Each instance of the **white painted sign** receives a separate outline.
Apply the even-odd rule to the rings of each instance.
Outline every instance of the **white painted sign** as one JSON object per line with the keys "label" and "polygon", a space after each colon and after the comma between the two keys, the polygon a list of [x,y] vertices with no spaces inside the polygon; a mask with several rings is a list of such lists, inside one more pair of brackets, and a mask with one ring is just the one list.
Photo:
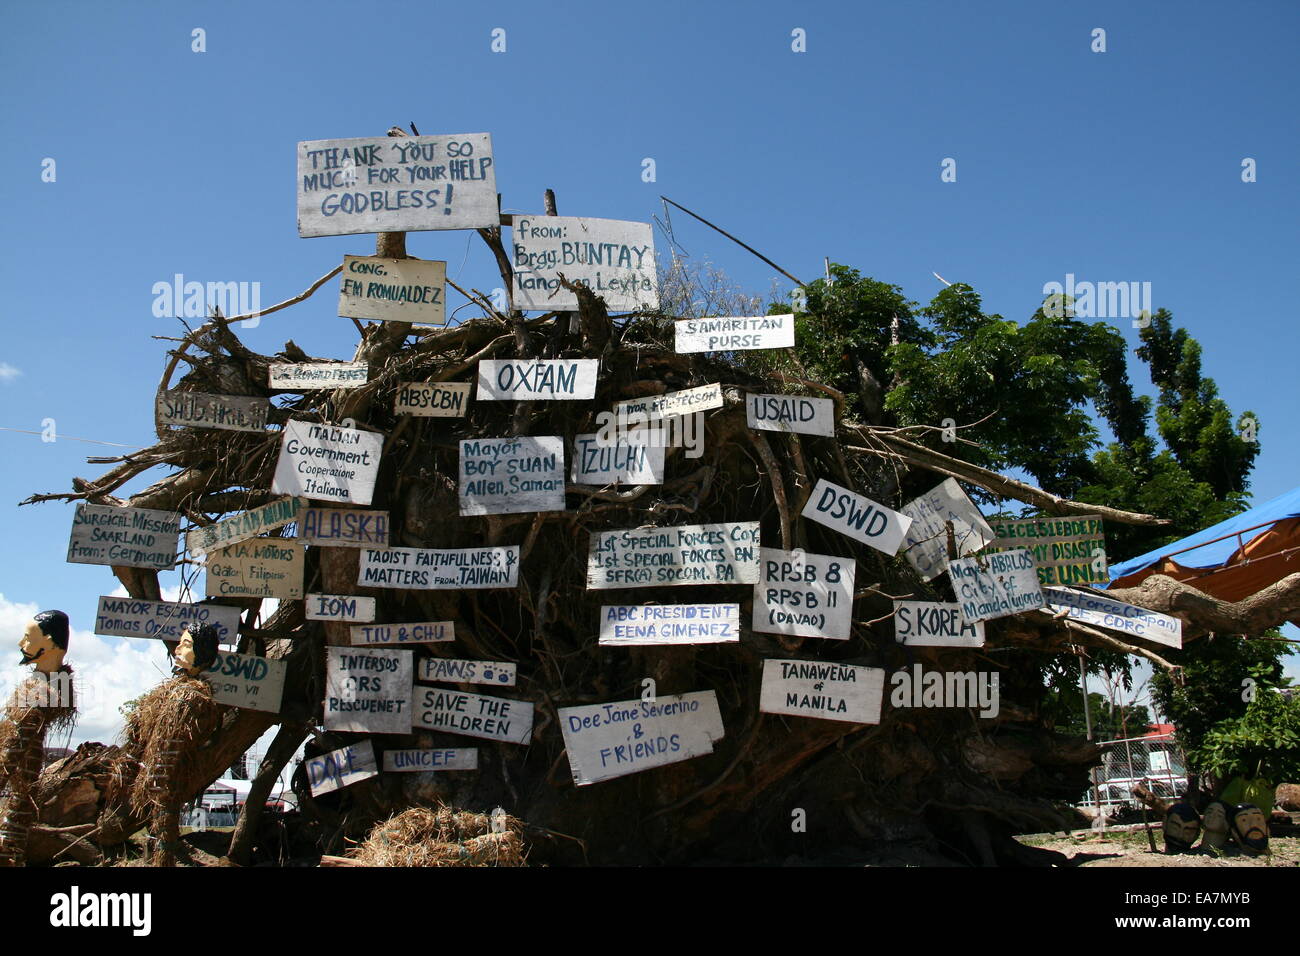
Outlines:
{"label": "white painted sign", "polygon": [[591,533],[587,585],[589,589],[716,584],[752,584],[758,581],[759,522],[742,522],[622,530]]}
{"label": "white painted sign", "polygon": [[598,645],[607,646],[643,646],[738,642],[740,638],[739,604],[697,604],[693,605],[654,605],[602,606]]}
{"label": "white painted sign", "polygon": [[994,540],[994,531],[954,478],[947,478],[932,490],[908,503],[902,508],[902,514],[914,519],[904,537],[904,556],[925,581],[930,581],[946,571],[948,555],[947,546],[947,523],[951,522],[958,556],[965,556],[978,551]]}
{"label": "white painted sign", "polygon": [[311,794],[317,796],[342,788],[378,775],[372,741],[368,739],[316,757],[308,758],[304,761]]}
{"label": "white painted sign", "polygon": [[531,702],[500,698],[416,685],[415,727],[474,737],[526,744],[530,741],[534,715],[534,706]]}
{"label": "white painted sign", "polygon": [[76,505],[69,543],[67,562],[75,563],[159,569],[172,568],[176,562],[181,517],[177,512],[93,504],[82,502]]}
{"label": "white painted sign", "polygon": [[844,640],[850,637],[856,563],[853,558],[771,549],[760,549],[760,577],[754,588],[752,627],[753,631]]}
{"label": "white painted sign", "polygon": [[865,724],[879,724],[885,673],[883,669],[820,661],[766,659],[764,663],[759,708],[760,712],[836,720]]}
{"label": "white painted sign", "polygon": [[455,638],[453,621],[423,622],[357,625],[350,628],[350,643],[355,646],[360,645],[394,645],[450,642]]}
{"label": "white painted sign", "polygon": [[298,147],[297,209],[299,237],[498,227],[500,220],[491,138],[486,132],[405,137],[360,138],[299,142]]}
{"label": "white painted sign", "polygon": [[725,733],[715,693],[710,690],[647,700],[640,699],[563,708],[557,711],[575,785],[583,786],[709,754]]}
{"label": "white painted sign", "polygon": [[307,544],[329,547],[344,547],[369,548],[387,546],[389,537],[389,512],[354,509],[308,508],[303,512],[298,525],[298,537]]}
{"label": "white painted sign", "polygon": [[556,436],[464,440],[459,443],[459,511],[462,516],[527,512],[563,511],[565,507],[564,448],[563,438]]}
{"label": "white painted sign", "polygon": [[324,701],[324,725],[327,730],[339,731],[407,734],[412,728],[412,656],[410,651],[330,646],[326,649],[326,685]]}
{"label": "white painted sign", "polygon": [[833,400],[800,396],[765,394],[747,394],[746,399],[747,425],[754,429],[832,437],[835,433],[835,409]]}
{"label": "white painted sign", "polygon": [[222,547],[252,538],[298,520],[301,512],[306,507],[307,499],[288,497],[274,501],[255,509],[188,531],[185,538],[186,548],[192,556],[199,556]]}
{"label": "white painted sign", "polygon": [[213,697],[218,703],[241,708],[276,713],[280,710],[287,665],[285,661],[229,652],[218,652],[215,663],[199,675],[211,685]]}
{"label": "white painted sign", "polygon": [[1176,617],[1123,603],[1092,592],[1044,587],[1049,611],[1067,610],[1069,618],[1096,625],[1161,644],[1177,648],[1182,648],[1182,621]]}
{"label": "white painted sign", "polygon": [[205,595],[211,597],[251,597],[295,600],[303,597],[304,560],[305,550],[301,542],[291,538],[267,537],[237,543],[210,553],[206,558]]}
{"label": "white painted sign", "polygon": [[340,285],[338,316],[387,321],[409,322],[427,326],[442,326],[446,324],[445,301],[445,261],[345,256]]}
{"label": "white painted sign", "polygon": [[383,768],[385,772],[411,772],[462,771],[478,769],[478,752],[477,748],[459,749],[420,749],[388,750],[383,755]]}
{"label": "white painted sign", "polygon": [[515,686],[518,666],[513,662],[499,662],[438,658],[425,658],[420,663],[416,678],[421,681],[484,684],[506,686]]}
{"label": "white painted sign", "polygon": [[479,401],[500,400],[585,400],[594,398],[599,363],[596,359],[538,359],[534,360],[480,360],[477,397]]}
{"label": "white painted sign", "polygon": [[949,603],[895,600],[894,605],[894,627],[895,639],[898,643],[913,646],[966,647],[983,647],[985,643],[985,628],[982,622],[966,623],[962,620],[958,603]]}
{"label": "white painted sign", "polygon": [[352,428],[290,420],[285,426],[272,486],[272,493],[287,493],[310,498],[366,505],[371,503],[384,440],[383,434]]}
{"label": "white painted sign", "polygon": [[790,348],[795,344],[794,314],[768,316],[686,319],[675,321],[675,349],[676,353],[719,352],[759,349]]}
{"label": "white painted sign", "polygon": [[1108,584],[1109,580],[1103,522],[1101,518],[1086,516],[1046,517],[1018,519],[994,519],[990,524],[996,536],[994,547],[1001,549],[1022,547],[1030,551],[1035,560],[1040,586]]}
{"label": "white painted sign", "polygon": [[660,395],[622,401],[615,404],[614,411],[618,417],[620,428],[631,427],[646,420],[688,414],[721,408],[724,403],[721,384],[715,383],[694,388],[670,392]]}
{"label": "white painted sign", "polygon": [[278,363],[269,365],[269,387],[273,389],[295,391],[349,389],[365,385],[368,380],[369,367],[366,363],[344,362],[327,363],[308,363],[296,364]]}
{"label": "white painted sign", "polygon": [[658,309],[659,302],[652,226],[646,223],[603,219],[550,216],[516,215],[512,220],[514,307],[525,310],[578,310],[577,294],[560,286],[559,273],[573,284],[584,286],[603,298],[609,310]]}
{"label": "white painted sign", "polygon": [[911,518],[823,478],[819,480],[802,511],[802,515],[892,556],[896,554],[912,522]]}
{"label": "white painted sign", "polygon": [[305,596],[305,614],[307,620],[366,623],[373,622],[376,611],[376,601],[375,597],[316,594],[312,593]]}
{"label": "white painted sign", "polygon": [[659,484],[663,483],[665,452],[664,447],[621,435],[612,443],[601,440],[598,434],[579,434],[574,438],[574,453],[571,465],[571,479],[578,484],[603,485],[617,483],[637,485],[642,484]]}
{"label": "white painted sign", "polygon": [[948,563],[948,573],[959,603],[962,621],[971,623],[1008,616],[1043,607],[1046,602],[1040,587],[1035,563],[1031,553],[1024,548],[974,557],[957,559]]}
{"label": "white painted sign", "polygon": [[371,587],[409,589],[456,589],[516,587],[520,546],[445,550],[405,548],[366,549],[361,556],[358,584]]}
{"label": "white painted sign", "polygon": [[398,387],[394,404],[394,414],[404,414],[420,417],[460,417],[466,414],[471,383],[403,383]]}
{"label": "white painted sign", "polygon": [[177,642],[188,625],[205,623],[213,625],[217,630],[221,643],[235,643],[241,615],[241,608],[210,604],[200,604],[145,600],[127,597],[99,596],[93,633],[109,636],[159,639]]}
{"label": "white painted sign", "polygon": [[179,390],[163,392],[156,400],[156,417],[160,424],[238,431],[260,432],[266,428],[270,405],[268,399],[257,397],[221,395]]}

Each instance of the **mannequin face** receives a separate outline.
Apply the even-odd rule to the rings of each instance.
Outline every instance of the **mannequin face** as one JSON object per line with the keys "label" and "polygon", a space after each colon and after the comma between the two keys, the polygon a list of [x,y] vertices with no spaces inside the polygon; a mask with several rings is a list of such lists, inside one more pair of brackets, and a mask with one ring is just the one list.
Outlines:
{"label": "mannequin face", "polygon": [[1187,803],[1177,803],[1168,809],[1163,825],[1166,851],[1173,853],[1185,852],[1191,849],[1199,834],[1200,824],[1194,809]]}
{"label": "mannequin face", "polygon": [[195,665],[195,653],[191,637],[188,631],[185,631],[173,654],[173,665],[175,673],[183,673],[189,676],[197,676],[201,669]]}
{"label": "mannequin face", "polygon": [[66,651],[56,645],[53,639],[42,631],[38,622],[30,619],[18,644],[22,655],[21,663],[34,665],[36,671],[44,673],[55,673],[62,665]]}
{"label": "mannequin face", "polygon": [[1241,846],[1249,852],[1266,852],[1268,845],[1268,824],[1263,812],[1256,806],[1249,804],[1242,804],[1237,807],[1232,819],[1232,829],[1234,837]]}
{"label": "mannequin face", "polygon": [[1227,843],[1229,828],[1228,811],[1226,805],[1219,801],[1213,801],[1206,807],[1203,818],[1204,828],[1203,846],[1220,849]]}

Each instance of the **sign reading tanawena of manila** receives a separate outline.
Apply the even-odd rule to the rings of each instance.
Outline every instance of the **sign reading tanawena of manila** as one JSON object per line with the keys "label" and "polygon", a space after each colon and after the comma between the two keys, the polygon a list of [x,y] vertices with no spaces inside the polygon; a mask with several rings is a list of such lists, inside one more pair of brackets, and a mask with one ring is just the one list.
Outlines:
{"label": "sign reading tanawena of manila", "polygon": [[1026,548],[1031,552],[1037,565],[1039,582],[1043,586],[1102,583],[1108,582],[1103,523],[1101,518],[1081,516],[1077,517],[1048,517],[1008,520],[991,520],[990,524],[996,537],[993,547],[1001,549]]}

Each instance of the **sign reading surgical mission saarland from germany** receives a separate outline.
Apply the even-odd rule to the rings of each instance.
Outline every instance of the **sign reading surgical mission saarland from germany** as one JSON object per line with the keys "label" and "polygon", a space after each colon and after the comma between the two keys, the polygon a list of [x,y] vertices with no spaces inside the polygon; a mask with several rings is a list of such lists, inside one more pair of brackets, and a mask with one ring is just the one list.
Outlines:
{"label": "sign reading surgical mission saarland from germany", "polygon": [[176,563],[180,520],[179,513],[156,510],[81,503],[76,506],[67,557],[67,562],[156,569],[169,569]]}

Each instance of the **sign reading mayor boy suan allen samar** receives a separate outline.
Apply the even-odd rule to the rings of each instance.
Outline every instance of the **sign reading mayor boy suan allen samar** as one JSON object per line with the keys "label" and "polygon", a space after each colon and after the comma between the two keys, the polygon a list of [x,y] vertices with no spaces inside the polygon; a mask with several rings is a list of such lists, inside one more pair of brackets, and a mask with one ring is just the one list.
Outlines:
{"label": "sign reading mayor boy suan allen samar", "polygon": [[646,223],[574,217],[515,215],[512,220],[514,307],[526,310],[578,310],[578,294],[561,286],[560,273],[571,283],[588,288],[603,299],[610,310],[658,309],[659,302],[652,226]]}

